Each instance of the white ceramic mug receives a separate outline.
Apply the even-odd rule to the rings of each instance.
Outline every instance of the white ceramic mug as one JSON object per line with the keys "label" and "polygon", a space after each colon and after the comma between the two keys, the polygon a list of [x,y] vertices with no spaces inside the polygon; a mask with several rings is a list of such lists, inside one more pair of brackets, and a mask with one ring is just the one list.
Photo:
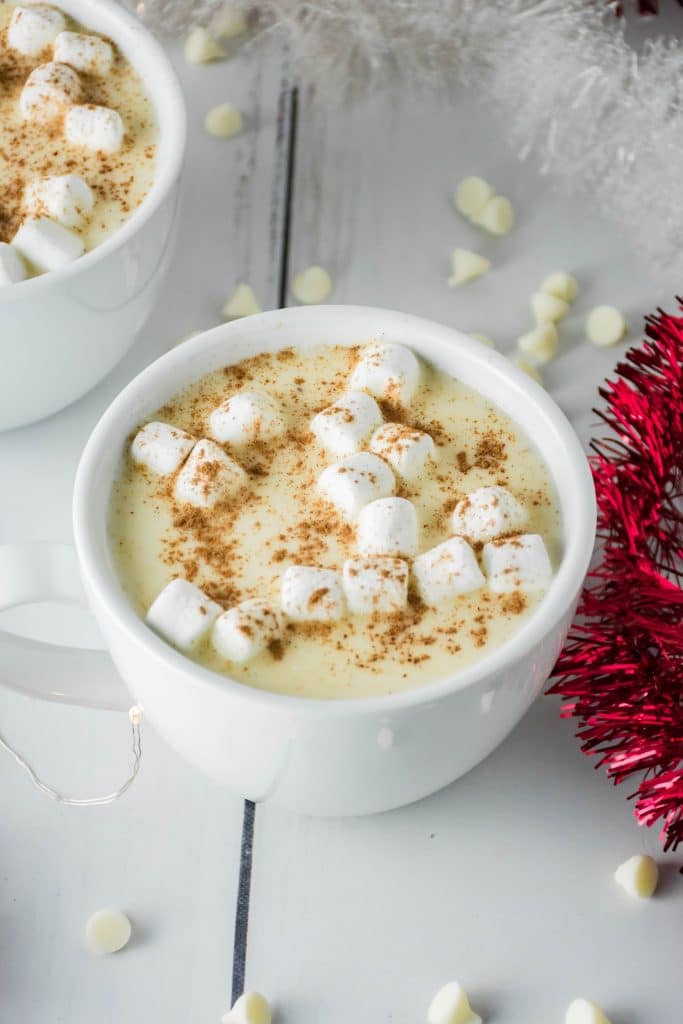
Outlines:
{"label": "white ceramic mug", "polygon": [[179,178],[185,149],[186,124],[184,101],[173,68],[160,45],[135,17],[109,0],[58,0],[61,9],[92,30],[111,38],[139,75],[153,105],[158,122],[159,134],[155,181],[148,195],[123,225],[97,247],[66,267],[0,289],[0,431],[44,418],[76,400],[99,382],[126,353],[155,303],[169,259],[177,203]]}
{"label": "white ceramic mug", "polygon": [[[74,494],[75,545],[86,591],[112,659],[135,700],[143,705],[146,719],[192,764],[252,800],[270,799],[305,813],[326,815],[376,812],[409,803],[452,782],[488,755],[511,731],[543,687],[565,639],[593,549],[595,526],[594,490],[586,457],[569,423],[548,395],[503,356],[451,329],[409,315],[359,307],[327,306],[277,310],[221,326],[173,349],[141,373],[113,402],[94,430],[79,465]],[[510,415],[535,442],[550,469],[560,500],[565,554],[543,602],[508,642],[473,666],[435,684],[396,695],[356,700],[323,701],[265,693],[211,672],[180,654],[151,631],[131,607],[114,570],[108,544],[107,525],[110,496],[127,439],[139,423],[191,381],[210,371],[264,351],[321,344],[356,345],[378,337],[406,344],[424,359],[480,391]],[[104,706],[127,706],[132,702],[103,656],[90,651],[87,664],[71,651],[53,647],[37,662],[35,642],[0,639],[0,652],[12,685],[53,698]],[[46,565],[45,552],[14,548],[0,568],[5,590],[24,591],[35,599],[60,590],[66,552],[53,550],[54,566]],[[69,569],[66,596],[73,598],[78,588]]]}

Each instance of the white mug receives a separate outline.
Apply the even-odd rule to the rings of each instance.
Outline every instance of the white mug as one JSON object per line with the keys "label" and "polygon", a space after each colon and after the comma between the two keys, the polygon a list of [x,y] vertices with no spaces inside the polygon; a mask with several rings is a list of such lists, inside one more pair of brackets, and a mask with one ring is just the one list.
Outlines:
{"label": "white mug", "polygon": [[0,289],[0,431],[42,419],[76,400],[97,384],[126,353],[155,303],[169,260],[178,196],[178,184],[185,149],[186,123],[183,97],[172,66],[160,45],[135,17],[109,0],[59,0],[59,7],[89,29],[111,38],[139,75],[153,105],[159,130],[155,180],[149,194],[123,225],[97,247],[65,267]]}
{"label": "white mug", "polygon": [[[0,639],[0,651],[10,685],[54,699],[114,708],[140,702],[147,720],[192,764],[246,797],[277,802],[301,812],[318,815],[365,814],[404,805],[446,786],[482,760],[507,736],[543,688],[566,637],[593,548],[595,529],[595,497],[587,459],[568,421],[545,391],[499,354],[457,331],[405,314],[361,307],[325,306],[273,311],[222,325],[171,350],[135,378],[112,403],[92,433],[79,465],[74,492],[74,540],[85,590],[111,656],[52,647],[5,636]],[[261,352],[322,344],[355,345],[382,338],[408,345],[425,360],[476,389],[510,415],[533,440],[548,466],[560,500],[564,548],[561,563],[543,600],[510,640],[475,664],[436,683],[396,695],[332,701],[306,699],[256,690],[197,665],[160,639],[134,611],[115,572],[109,549],[107,527],[110,496],[130,432],[185,385],[210,371]],[[0,606],[10,593],[33,600],[59,594],[74,600],[79,588],[65,550],[38,551],[14,547],[0,563]],[[126,693],[114,665],[133,697]]]}

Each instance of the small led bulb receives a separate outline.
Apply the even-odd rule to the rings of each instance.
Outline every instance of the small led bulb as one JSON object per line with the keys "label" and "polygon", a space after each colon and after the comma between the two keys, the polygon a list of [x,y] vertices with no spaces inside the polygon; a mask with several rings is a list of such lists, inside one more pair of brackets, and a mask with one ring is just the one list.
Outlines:
{"label": "small led bulb", "polygon": [[130,723],[134,726],[138,726],[142,720],[143,714],[143,709],[141,705],[133,705],[129,710],[128,714]]}

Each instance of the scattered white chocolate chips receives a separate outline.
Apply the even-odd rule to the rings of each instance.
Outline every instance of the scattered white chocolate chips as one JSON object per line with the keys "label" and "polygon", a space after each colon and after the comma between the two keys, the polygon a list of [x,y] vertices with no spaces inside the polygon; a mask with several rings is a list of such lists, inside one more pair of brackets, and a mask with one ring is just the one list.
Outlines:
{"label": "scattered white chocolate chips", "polygon": [[197,26],[190,30],[184,46],[184,56],[187,63],[197,65],[208,63],[226,56],[226,52],[205,27]]}
{"label": "scattered white chocolate chips", "polygon": [[481,213],[486,203],[494,196],[494,191],[491,185],[482,178],[477,176],[468,176],[462,180],[458,186],[454,196],[454,203],[457,210],[467,218],[472,219]]}
{"label": "scattered white chocolate chips", "polygon": [[501,236],[509,233],[514,223],[514,211],[509,199],[503,196],[496,195],[489,199],[480,212],[473,218],[474,222],[491,234]]}
{"label": "scattered white chocolate chips", "polygon": [[489,260],[477,253],[460,248],[454,248],[451,258],[452,266],[452,274],[447,283],[452,287],[459,285],[475,279],[487,273],[491,265]]}
{"label": "scattered white chocolate chips", "polygon": [[316,304],[325,302],[331,293],[333,287],[332,280],[328,272],[321,266],[313,265],[303,270],[294,277],[291,288],[295,298],[302,304]]}
{"label": "scattered white chocolate chips", "polygon": [[655,892],[659,877],[659,871],[656,861],[648,855],[634,855],[619,866],[615,873],[615,881],[631,896],[642,899],[649,899]]}
{"label": "scattered white chocolate chips", "polygon": [[222,315],[226,320],[235,319],[259,313],[262,311],[256,299],[252,289],[247,283],[238,283],[233,292],[222,307]]}
{"label": "scattered white chocolate chips", "polygon": [[97,954],[111,954],[119,951],[127,945],[131,937],[132,929],[130,920],[121,910],[114,908],[106,908],[97,911],[91,915],[86,924],[85,934],[86,942],[91,951]]}
{"label": "scattered white chocolate chips", "polygon": [[231,1010],[226,1013],[221,1019],[221,1024],[271,1024],[272,1012],[268,1002],[263,995],[257,992],[247,992],[238,998]]}
{"label": "scattered white chocolate chips", "polygon": [[593,344],[602,347],[614,345],[622,339],[626,333],[628,328],[625,319],[620,311],[612,306],[604,305],[594,308],[589,314],[586,321],[586,335]]}
{"label": "scattered white chocolate chips", "polygon": [[531,308],[537,325],[549,323],[557,323],[565,317],[569,310],[569,304],[564,300],[556,296],[543,291],[540,291],[533,294],[531,301]]}
{"label": "scattered white chocolate chips", "polygon": [[457,982],[450,982],[442,987],[433,998],[428,1009],[427,1019],[429,1024],[482,1024],[482,1018],[472,1010],[467,995],[461,985]]}
{"label": "scattered white chocolate chips", "polygon": [[245,11],[235,4],[228,0],[213,16],[210,23],[211,34],[216,38],[225,40],[233,39],[245,33],[248,28],[248,21]]}
{"label": "scattered white chocolate chips", "polygon": [[604,1013],[598,1005],[588,1000],[582,998],[578,998],[571,1003],[566,1012],[565,1017],[565,1024],[610,1024],[610,1022]]}
{"label": "scattered white chocolate chips", "polygon": [[567,272],[563,271],[555,271],[547,275],[543,280],[540,286],[540,291],[561,299],[568,303],[572,303],[578,294],[579,287],[576,278]]}
{"label": "scattered white chocolate chips", "polygon": [[229,103],[223,103],[212,108],[207,112],[204,123],[206,131],[211,135],[222,138],[230,138],[240,133],[243,129],[243,119],[239,110]]}
{"label": "scattered white chocolate chips", "polygon": [[557,352],[558,344],[558,335],[556,327],[552,322],[538,324],[536,328],[519,337],[517,344],[520,350],[527,355],[531,356],[540,363],[546,363],[552,359]]}

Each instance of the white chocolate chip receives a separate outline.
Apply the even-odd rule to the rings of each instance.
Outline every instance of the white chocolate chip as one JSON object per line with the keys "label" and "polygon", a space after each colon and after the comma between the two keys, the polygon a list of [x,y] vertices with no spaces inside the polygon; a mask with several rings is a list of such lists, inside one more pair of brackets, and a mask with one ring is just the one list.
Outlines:
{"label": "white chocolate chip", "polygon": [[501,236],[507,234],[512,228],[514,221],[514,213],[510,200],[503,196],[493,196],[485,205],[478,215],[472,219],[475,223],[494,235]]}
{"label": "white chocolate chip", "polygon": [[610,1024],[610,1022],[601,1009],[594,1002],[580,998],[573,1001],[567,1009],[565,1017],[565,1024]]}
{"label": "white chocolate chip", "polygon": [[659,873],[657,864],[652,857],[645,855],[634,855],[619,866],[615,873],[615,880],[629,895],[646,900],[651,897],[655,891],[658,883]]}
{"label": "white chocolate chip", "polygon": [[210,62],[226,56],[226,52],[205,28],[200,25],[190,30],[184,46],[184,55],[187,63],[198,65]]}
{"label": "white chocolate chip", "polygon": [[555,296],[544,292],[536,292],[531,299],[531,307],[537,325],[548,323],[556,323],[563,319],[567,314],[569,310],[569,305],[566,301]]}
{"label": "white chocolate chip", "polygon": [[471,1009],[467,995],[461,985],[457,982],[450,982],[441,988],[434,997],[428,1009],[428,1024],[482,1024],[482,1018]]}
{"label": "white chocolate chip", "polygon": [[589,340],[594,344],[603,347],[614,345],[621,340],[627,331],[627,324],[621,312],[613,306],[604,305],[594,308],[589,314],[586,321],[586,333]]}
{"label": "white chocolate chip", "polygon": [[487,335],[480,333],[476,332],[472,332],[469,336],[475,340],[480,342],[488,347],[495,348],[495,342]]}
{"label": "white chocolate chip", "polygon": [[456,247],[452,253],[451,259],[452,263],[452,274],[447,283],[453,287],[477,278],[488,272],[491,265],[489,260],[477,253]]}
{"label": "white chocolate chip", "polygon": [[222,1017],[222,1024],[271,1024],[272,1016],[271,1008],[264,996],[256,992],[247,992],[238,998],[231,1010]]}
{"label": "white chocolate chip", "polygon": [[240,111],[229,103],[224,103],[209,110],[205,118],[205,130],[211,135],[222,138],[230,138],[240,133],[243,129],[243,120]]}
{"label": "white chocolate chip", "polygon": [[518,338],[518,347],[522,352],[533,357],[540,363],[546,363],[552,359],[557,352],[558,344],[558,335],[555,325],[549,322],[541,324],[527,333]]}
{"label": "white chocolate chip", "polygon": [[324,302],[330,296],[333,286],[330,275],[323,267],[314,265],[307,268],[295,276],[291,286],[294,297],[303,304],[316,304]]}
{"label": "white chocolate chip", "polygon": [[235,38],[245,33],[248,28],[248,22],[246,14],[240,7],[233,3],[227,2],[215,13],[210,23],[211,32],[215,38],[228,40]]}
{"label": "white chocolate chip", "polygon": [[466,217],[471,219],[481,213],[486,204],[494,195],[494,190],[485,180],[477,176],[468,176],[461,181],[455,193],[454,202],[456,209]]}
{"label": "white chocolate chip", "polygon": [[568,273],[563,271],[557,271],[549,274],[543,279],[539,291],[552,295],[569,303],[575,299],[579,291],[578,283],[575,277]]}
{"label": "white chocolate chip", "polygon": [[85,935],[87,944],[92,952],[99,954],[108,954],[117,952],[126,946],[130,939],[132,930],[129,918],[120,910],[113,908],[106,908],[93,913],[86,923]]}
{"label": "white chocolate chip", "polygon": [[512,353],[509,357],[510,361],[520,369],[524,373],[537,383],[542,386],[544,385],[543,377],[537,367],[522,353]]}
{"label": "white chocolate chip", "polygon": [[226,319],[235,319],[255,314],[261,312],[261,308],[258,303],[251,287],[245,283],[239,283],[231,295],[222,308],[222,316]]}

